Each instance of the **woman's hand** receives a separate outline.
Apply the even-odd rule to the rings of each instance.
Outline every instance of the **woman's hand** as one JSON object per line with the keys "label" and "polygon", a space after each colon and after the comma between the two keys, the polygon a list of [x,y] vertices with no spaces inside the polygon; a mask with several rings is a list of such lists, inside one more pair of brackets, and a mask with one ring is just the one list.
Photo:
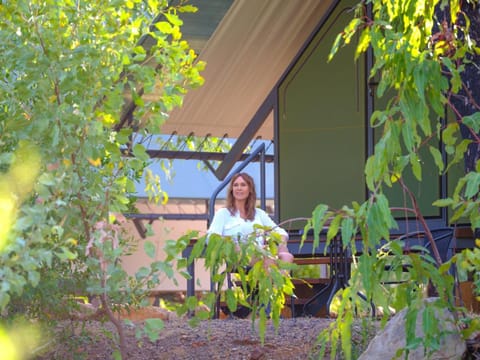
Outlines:
{"label": "woman's hand", "polygon": [[279,260],[290,263],[293,263],[294,257],[290,252],[286,251],[280,251],[278,254],[278,256]]}
{"label": "woman's hand", "polygon": [[269,270],[269,269],[272,265],[276,264],[276,260],[270,257],[266,256],[265,256],[263,260],[263,265],[265,270]]}
{"label": "woman's hand", "polygon": [[282,243],[279,244],[278,251],[278,256],[279,260],[290,263],[293,263],[294,257],[289,251],[287,245],[287,239],[284,237],[282,237]]}

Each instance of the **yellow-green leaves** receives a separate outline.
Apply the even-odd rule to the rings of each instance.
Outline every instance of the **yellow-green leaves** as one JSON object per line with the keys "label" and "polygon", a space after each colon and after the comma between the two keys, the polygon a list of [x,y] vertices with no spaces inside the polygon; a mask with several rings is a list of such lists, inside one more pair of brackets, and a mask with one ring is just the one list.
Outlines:
{"label": "yellow-green leaves", "polygon": [[362,31],[356,50],[355,55],[355,59],[358,59],[359,56],[367,50],[370,45],[371,37],[369,28],[367,28]]}
{"label": "yellow-green leaves", "polygon": [[451,1],[449,2],[451,21],[453,24],[457,23],[457,17],[460,12],[460,1]]}
{"label": "yellow-green leaves", "polygon": [[171,34],[173,31],[173,27],[169,22],[163,21],[155,24],[155,27],[160,31],[163,33],[167,34]]}

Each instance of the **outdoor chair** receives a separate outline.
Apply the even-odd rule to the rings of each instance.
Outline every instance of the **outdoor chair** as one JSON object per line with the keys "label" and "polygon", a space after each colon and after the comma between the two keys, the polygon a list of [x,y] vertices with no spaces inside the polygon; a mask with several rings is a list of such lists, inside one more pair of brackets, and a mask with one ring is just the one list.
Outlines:
{"label": "outdoor chair", "polygon": [[[391,241],[399,242],[405,254],[411,251],[418,251],[419,247],[423,247],[434,260],[436,261],[432,246],[425,231],[416,231],[407,233]],[[431,233],[441,259],[442,263],[448,261],[451,256],[451,246],[454,236],[454,229],[449,227],[444,228],[439,228],[430,230]],[[404,271],[408,271],[409,264],[402,264]],[[389,271],[392,267],[388,265],[384,268]]]}
{"label": "outdoor chair", "polygon": [[[454,228],[440,228],[431,230],[432,235],[438,250],[442,263],[448,261],[452,255],[452,251],[451,247],[454,237]],[[425,247],[429,252],[432,257],[434,257],[432,251],[431,244],[428,240]]]}
{"label": "outdoor chair", "polygon": [[[229,311],[227,304],[221,301],[221,290],[217,290],[217,297],[215,313],[215,317],[218,318],[220,317],[220,311],[231,318],[238,318],[243,319],[249,317],[253,309],[237,303],[237,309],[233,312]],[[236,278],[237,272],[235,270],[226,273],[226,284],[229,289],[231,289],[235,286],[241,286],[241,281]],[[292,317],[294,317],[294,299],[295,295],[291,295],[289,303],[292,313]],[[256,297],[256,292],[254,290],[249,296]]]}
{"label": "outdoor chair", "polygon": [[[399,243],[402,247],[404,253],[413,252],[423,252],[424,255],[429,255],[435,262],[436,259],[430,242],[425,231],[415,231],[400,236],[392,241]],[[452,251],[451,247],[454,237],[454,228],[447,227],[429,230],[436,245],[442,263],[448,261],[452,255]],[[403,263],[393,265],[387,264],[384,268],[388,275],[388,271],[397,272],[397,276],[399,270],[404,274],[408,274],[411,264],[401,262]],[[392,285],[404,283],[410,280],[406,277],[401,279],[388,280],[382,281],[382,284],[387,285]],[[375,316],[375,307],[372,303],[372,315]],[[433,289],[429,288],[429,292]]]}
{"label": "outdoor chair", "polygon": [[[217,295],[217,301],[215,315],[218,319],[221,311],[226,315],[232,318],[234,317],[243,319],[248,317],[251,313],[251,309],[239,304],[238,303],[237,310],[232,313],[228,308],[227,304],[222,303],[220,297],[220,290]],[[237,273],[234,271],[230,272],[227,272],[226,276],[227,286],[230,289],[239,284],[235,284],[234,279],[231,278]]]}

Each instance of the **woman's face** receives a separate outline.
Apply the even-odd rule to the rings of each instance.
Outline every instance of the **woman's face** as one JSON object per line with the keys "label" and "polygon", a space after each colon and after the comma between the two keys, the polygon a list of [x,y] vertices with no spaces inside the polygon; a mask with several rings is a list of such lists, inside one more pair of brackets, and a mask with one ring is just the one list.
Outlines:
{"label": "woman's face", "polygon": [[250,193],[250,189],[248,183],[240,176],[233,182],[232,186],[232,190],[233,196],[235,200],[246,200],[248,197]]}

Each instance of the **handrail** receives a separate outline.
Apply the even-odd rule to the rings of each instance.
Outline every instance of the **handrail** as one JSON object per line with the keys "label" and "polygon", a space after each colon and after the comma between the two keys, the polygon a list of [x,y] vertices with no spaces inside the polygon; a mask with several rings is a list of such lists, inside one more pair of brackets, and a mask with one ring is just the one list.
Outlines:
{"label": "handrail", "polygon": [[266,208],[266,186],[265,177],[266,172],[265,167],[265,153],[266,149],[264,143],[262,143],[230,174],[223,181],[216,189],[212,194],[210,198],[209,205],[209,209],[208,222],[207,227],[211,224],[212,220],[215,213],[215,205],[216,199],[219,193],[227,186],[234,175],[240,172],[248,165],[253,161],[253,159],[260,155],[260,206],[264,211]]}

